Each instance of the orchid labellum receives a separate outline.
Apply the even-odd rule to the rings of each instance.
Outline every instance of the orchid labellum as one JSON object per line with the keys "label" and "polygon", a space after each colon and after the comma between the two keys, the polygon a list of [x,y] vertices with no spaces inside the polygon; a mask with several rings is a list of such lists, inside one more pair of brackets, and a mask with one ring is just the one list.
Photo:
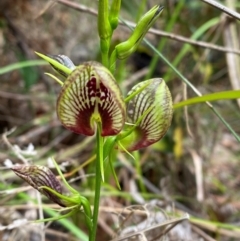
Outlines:
{"label": "orchid labellum", "polygon": [[62,124],[68,129],[76,133],[90,136],[95,133],[95,122],[101,122],[101,135],[104,136],[116,135],[122,130],[125,120],[125,105],[119,88],[112,74],[102,65],[96,62],[86,62],[75,68],[67,78],[65,81],[57,102],[57,114]]}
{"label": "orchid labellum", "polygon": [[[128,102],[127,107],[127,124],[125,130],[133,129],[129,135],[128,135],[121,141],[128,151],[132,151],[140,149],[148,146],[160,140],[166,133],[171,123],[173,112],[172,99],[171,94],[168,88],[163,79],[159,78],[154,79],[146,80],[134,86],[127,96],[134,95],[134,97]],[[147,86],[140,91],[138,90],[145,86]],[[133,94],[139,92],[135,95]]]}

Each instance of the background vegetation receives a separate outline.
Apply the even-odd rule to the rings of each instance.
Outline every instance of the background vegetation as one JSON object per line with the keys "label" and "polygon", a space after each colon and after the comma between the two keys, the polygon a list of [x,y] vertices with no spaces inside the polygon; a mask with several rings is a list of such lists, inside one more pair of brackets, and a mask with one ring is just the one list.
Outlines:
{"label": "background vegetation", "polygon": [[[17,219],[24,225],[24,219],[34,220],[40,218],[43,210],[45,216],[57,215],[48,207],[55,207],[42,197],[44,205],[41,204],[39,196],[8,169],[11,164],[30,161],[36,164],[49,165],[48,157],[54,156],[70,182],[91,200],[93,196],[93,185],[92,178],[93,166],[91,162],[94,146],[93,138],[76,135],[64,129],[57,119],[55,110],[56,100],[60,86],[44,75],[44,71],[51,71],[49,66],[35,56],[34,51],[49,54],[64,54],[70,57],[76,65],[83,61],[99,59],[99,44],[96,15],[97,1],[68,1],[20,0],[10,1],[0,1],[0,132],[2,136],[0,144],[0,188],[1,192],[0,207],[0,240],[44,240],[42,234],[45,233],[46,240],[84,240],[84,227],[80,216],[73,223],[71,219],[52,223],[43,229],[43,225],[30,225],[18,226]],[[182,217],[187,212],[190,216],[190,222],[180,224],[167,235],[168,240],[239,240],[240,235],[239,220],[240,208],[239,143],[232,132],[206,104],[204,103],[175,110],[172,126],[163,140],[151,147],[135,153],[135,161],[120,152],[115,164],[122,191],[118,190],[110,175],[102,191],[101,211],[99,221],[98,240],[110,240],[117,232],[117,223],[123,224],[119,230],[123,233],[130,224],[123,223],[120,216],[111,213],[123,213],[126,207],[137,203],[139,210],[145,203],[159,207],[152,212],[163,216],[154,219],[159,225],[168,218]],[[151,7],[159,3],[165,6],[164,11],[154,27],[155,31],[150,31],[146,38],[203,94],[216,93],[222,91],[240,89],[240,48],[239,44],[240,26],[238,19],[231,18],[219,10],[201,1],[174,0],[162,1],[151,0],[131,1],[124,0],[122,6],[121,17],[134,23]],[[153,50],[143,43],[136,53],[126,61],[119,63],[116,73],[116,77],[126,92],[135,83],[153,76],[162,77],[168,84],[175,103],[196,96],[192,89],[187,86],[162,59],[157,58]],[[222,99],[212,104],[235,132],[235,136],[239,134],[239,101]],[[118,43],[128,38],[130,32],[126,26],[120,25],[114,35],[114,41]],[[240,11],[240,3],[236,0],[220,1],[236,11]],[[136,228],[141,219],[134,220],[130,214],[129,218]],[[164,231],[165,227],[158,226],[158,230]],[[149,206],[145,209],[152,215]]]}

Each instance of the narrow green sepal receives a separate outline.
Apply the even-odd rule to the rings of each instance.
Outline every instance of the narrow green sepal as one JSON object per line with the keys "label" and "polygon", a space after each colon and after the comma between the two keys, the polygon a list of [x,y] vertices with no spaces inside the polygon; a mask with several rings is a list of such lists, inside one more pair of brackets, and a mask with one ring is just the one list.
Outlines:
{"label": "narrow green sepal", "polygon": [[[100,41],[101,52],[105,54],[106,58],[108,57],[108,53],[110,46],[110,37],[109,39],[105,39],[101,38]],[[104,62],[103,65],[106,67],[108,67],[104,65]],[[109,61],[107,60],[106,60],[104,61]]]}
{"label": "narrow green sepal", "polygon": [[116,136],[109,136],[104,143],[103,152],[103,158],[105,162],[106,160],[110,154],[111,150],[113,149],[116,144]]}
{"label": "narrow green sepal", "polygon": [[58,197],[62,204],[64,204],[64,207],[69,207],[77,205],[80,205],[81,203],[81,195],[79,194],[74,194],[70,196],[68,196],[61,194],[50,188],[46,186],[42,186],[38,188],[41,190],[42,189],[48,191],[48,193],[52,193],[53,194],[57,197]]}
{"label": "narrow green sepal", "polygon": [[117,144],[117,137],[115,136],[111,137],[109,137],[104,144],[104,151],[103,155],[104,161],[107,161],[107,157],[108,158],[108,162],[110,166],[111,171],[114,178],[116,184],[119,190],[121,190],[121,188],[116,174],[113,165],[113,158],[115,147]]}
{"label": "narrow green sepal", "polygon": [[61,72],[65,74],[67,77],[72,71],[73,70],[60,63],[52,58],[40,53],[36,52],[35,52],[37,55],[49,63],[55,68],[53,69],[61,70]]}
{"label": "narrow green sepal", "polygon": [[63,82],[55,76],[49,73],[45,73],[45,74],[53,79],[59,84],[62,86],[64,85],[64,82]]}
{"label": "narrow green sepal", "polygon": [[40,219],[32,221],[32,223],[39,223],[46,222],[55,221],[65,218],[67,218],[73,215],[79,210],[76,209],[74,209],[69,212],[69,213],[61,215],[54,217],[44,219]]}

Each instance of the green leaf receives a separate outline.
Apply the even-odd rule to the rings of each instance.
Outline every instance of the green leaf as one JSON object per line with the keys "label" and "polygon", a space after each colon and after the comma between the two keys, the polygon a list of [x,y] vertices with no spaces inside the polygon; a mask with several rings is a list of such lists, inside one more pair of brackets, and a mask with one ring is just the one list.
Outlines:
{"label": "green leaf", "polygon": [[228,99],[236,99],[240,98],[240,90],[232,90],[230,91],[226,91],[209,94],[197,97],[196,97],[174,104],[174,109],[175,109],[190,105],[197,104],[209,101],[209,102],[214,101]]}
{"label": "green leaf", "polygon": [[24,61],[8,65],[4,67],[0,68],[0,75],[5,74],[12,71],[19,69],[28,67],[32,66],[36,66],[47,65],[47,63],[45,61],[41,60],[32,60],[28,61]]}

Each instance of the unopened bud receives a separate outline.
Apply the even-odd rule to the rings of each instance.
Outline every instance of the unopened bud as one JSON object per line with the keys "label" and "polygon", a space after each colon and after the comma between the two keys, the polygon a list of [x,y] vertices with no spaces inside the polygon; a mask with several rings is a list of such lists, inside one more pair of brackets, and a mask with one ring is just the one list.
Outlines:
{"label": "unopened bud", "polygon": [[42,188],[43,187],[47,187],[51,189],[60,194],[62,194],[62,187],[60,183],[56,177],[49,168],[45,167],[46,166],[32,165],[19,165],[11,168],[14,172],[17,175],[24,180],[30,185],[37,190],[46,196],[52,201],[55,203],[59,204],[61,206],[65,207],[65,205],[60,198],[53,193],[46,189]]}
{"label": "unopened bud", "polygon": [[142,40],[145,36],[147,32],[150,28],[155,22],[161,13],[163,9],[163,7],[156,5],[151,9],[140,19],[128,40],[123,42],[119,44],[115,47],[116,53],[117,58],[121,59],[125,59],[126,58],[134,52],[135,52],[138,46]]}

